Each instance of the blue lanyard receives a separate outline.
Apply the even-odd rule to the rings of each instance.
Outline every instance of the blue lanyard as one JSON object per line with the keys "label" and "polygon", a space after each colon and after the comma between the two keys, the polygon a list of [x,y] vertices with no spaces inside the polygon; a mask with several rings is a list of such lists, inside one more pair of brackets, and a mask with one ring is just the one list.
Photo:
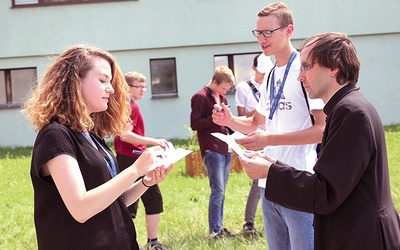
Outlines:
{"label": "blue lanyard", "polygon": [[[95,140],[100,147],[106,154],[109,160],[108,162],[104,157],[104,159],[108,170],[112,178],[116,176],[117,174],[116,165],[114,159],[109,153],[94,136],[92,138]],[[90,142],[93,147],[97,149],[96,144],[91,140],[90,139],[86,133],[82,132],[82,135]]]}
{"label": "blue lanyard", "polygon": [[271,78],[270,91],[270,99],[271,107],[269,117],[268,125],[269,125],[277,108],[280,98],[283,92],[283,90],[286,80],[288,74],[292,63],[296,57],[297,55],[296,51],[293,51],[290,58],[288,63],[285,69],[283,80],[279,88],[278,92],[276,96],[274,94],[274,90],[275,82],[274,77],[275,69],[273,70]]}

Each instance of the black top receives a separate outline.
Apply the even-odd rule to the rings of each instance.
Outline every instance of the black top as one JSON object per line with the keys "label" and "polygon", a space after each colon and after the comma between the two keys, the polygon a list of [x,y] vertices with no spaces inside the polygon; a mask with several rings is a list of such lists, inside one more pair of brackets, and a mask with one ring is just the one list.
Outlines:
{"label": "black top", "polygon": [[[111,179],[104,157],[106,157],[104,152],[93,147],[81,133],[72,131],[67,127],[56,122],[52,122],[40,130],[35,141],[31,165],[31,175],[34,191],[34,216],[39,250],[40,249],[139,249],[136,239],[136,232],[129,212],[121,196],[109,206],[99,213],[83,223],[77,222],[69,213],[51,177],[42,177],[38,174],[42,166],[50,160],[59,155],[69,155],[75,158],[78,162],[87,190],[93,189]],[[97,139],[111,155],[113,154],[103,140]]]}
{"label": "black top", "polygon": [[376,110],[362,95],[357,89],[353,83],[342,88],[334,94],[324,107],[327,119],[322,141],[321,153],[317,162],[314,167],[315,174],[296,170],[279,161],[270,167],[264,196],[269,200],[289,208],[307,212],[314,213],[314,231],[315,249],[400,249],[400,219],[392,201],[391,196],[385,137],[383,126]]}

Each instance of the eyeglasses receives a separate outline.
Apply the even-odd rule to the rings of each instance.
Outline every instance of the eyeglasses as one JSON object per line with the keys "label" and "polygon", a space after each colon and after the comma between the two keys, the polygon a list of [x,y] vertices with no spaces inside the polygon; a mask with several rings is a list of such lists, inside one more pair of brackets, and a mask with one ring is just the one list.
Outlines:
{"label": "eyeglasses", "polygon": [[300,70],[301,72],[305,72],[312,68],[314,64],[319,63],[315,61],[315,62],[308,64],[304,64],[300,66]]}
{"label": "eyeglasses", "polygon": [[145,91],[147,90],[147,86],[143,85],[130,85],[128,86],[132,87]]}
{"label": "eyeglasses", "polygon": [[271,30],[252,30],[252,34],[257,38],[259,38],[262,34],[265,38],[269,38],[273,35],[271,34],[276,31],[285,27],[287,26],[282,26],[275,29]]}

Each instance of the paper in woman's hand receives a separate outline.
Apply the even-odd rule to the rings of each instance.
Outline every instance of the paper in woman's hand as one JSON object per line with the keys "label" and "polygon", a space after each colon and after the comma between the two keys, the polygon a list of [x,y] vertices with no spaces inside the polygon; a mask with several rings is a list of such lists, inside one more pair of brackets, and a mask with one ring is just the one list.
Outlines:
{"label": "paper in woman's hand", "polygon": [[172,144],[171,142],[168,142],[169,147],[165,150],[163,155],[160,155],[159,160],[159,161],[149,168],[148,171],[151,171],[162,165],[166,167],[170,166],[170,165],[175,163],[189,154],[193,152],[192,151],[180,148],[175,148]]}

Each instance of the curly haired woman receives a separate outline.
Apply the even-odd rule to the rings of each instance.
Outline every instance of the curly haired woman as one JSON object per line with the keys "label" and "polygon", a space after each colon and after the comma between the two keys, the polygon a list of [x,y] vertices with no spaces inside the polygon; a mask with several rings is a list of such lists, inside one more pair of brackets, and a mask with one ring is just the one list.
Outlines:
{"label": "curly haired woman", "polygon": [[[38,132],[34,146],[31,167],[31,175],[34,191],[34,218],[39,249],[139,249],[134,225],[127,207],[135,201],[151,186],[165,179],[167,173],[171,170],[171,166],[164,166],[158,161],[163,149],[159,147],[153,147],[146,150],[135,163],[123,171],[119,172],[116,159],[104,140],[105,137],[118,135],[129,121],[130,110],[126,99],[127,93],[125,81],[114,57],[104,50],[88,45],[74,45],[59,55],[46,71],[43,78],[33,91],[25,104],[24,110]],[[154,165],[160,166],[151,171],[147,170]],[[141,181],[134,183],[142,175],[146,175]]]}

